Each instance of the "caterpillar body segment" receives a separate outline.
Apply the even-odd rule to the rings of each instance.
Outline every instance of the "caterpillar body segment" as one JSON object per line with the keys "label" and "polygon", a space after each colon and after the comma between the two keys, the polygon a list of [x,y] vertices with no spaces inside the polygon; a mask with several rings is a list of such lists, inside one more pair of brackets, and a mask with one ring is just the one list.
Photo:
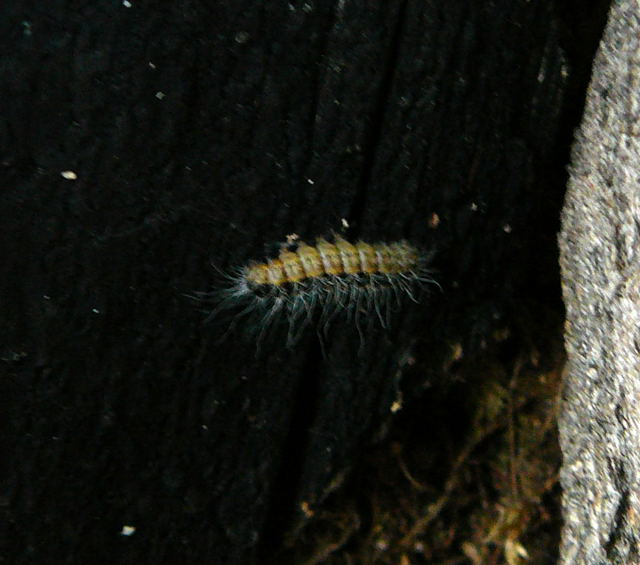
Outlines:
{"label": "caterpillar body segment", "polygon": [[385,243],[350,242],[336,235],[332,243],[321,237],[312,245],[301,241],[281,249],[277,257],[249,264],[226,276],[227,286],[209,295],[217,304],[207,319],[217,318],[224,311],[234,311],[231,324],[225,335],[242,322],[256,336],[259,344],[276,323],[283,322],[288,325],[286,344],[289,348],[297,342],[304,328],[314,323],[325,335],[332,322],[340,317],[354,322],[363,341],[362,321],[377,321],[386,328],[395,305],[400,306],[405,297],[415,303],[419,301],[419,295],[426,285],[435,282],[427,268],[425,256],[414,246],[405,241]]}

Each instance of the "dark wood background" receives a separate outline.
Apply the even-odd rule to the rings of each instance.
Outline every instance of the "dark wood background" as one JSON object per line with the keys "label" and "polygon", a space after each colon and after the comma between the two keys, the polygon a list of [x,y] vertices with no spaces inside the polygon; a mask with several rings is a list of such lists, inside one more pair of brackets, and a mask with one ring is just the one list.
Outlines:
{"label": "dark wood background", "polygon": [[[131,1],[130,8],[118,1],[16,1],[0,7],[0,346],[3,419],[2,563],[223,563],[243,565],[270,559],[286,529],[305,520],[391,418],[390,408],[402,391],[406,402],[440,381],[453,342],[469,353],[478,350],[495,328],[512,325],[519,313],[540,301],[560,309],[555,243],[571,130],[579,118],[591,57],[603,24],[605,3],[573,12],[578,3],[543,1],[452,2],[448,0],[380,2]],[[353,325],[333,324],[323,353],[312,330],[290,351],[276,329],[256,357],[254,344],[238,335],[219,345],[220,326],[202,324],[204,314],[184,295],[212,288],[216,274],[211,262],[225,270],[262,256],[292,232],[308,240],[342,229],[342,218],[349,222],[348,236],[373,241],[408,239],[431,252],[441,291],[398,314],[393,331],[372,330],[361,351]],[[119,535],[126,525],[137,528],[132,536]]]}

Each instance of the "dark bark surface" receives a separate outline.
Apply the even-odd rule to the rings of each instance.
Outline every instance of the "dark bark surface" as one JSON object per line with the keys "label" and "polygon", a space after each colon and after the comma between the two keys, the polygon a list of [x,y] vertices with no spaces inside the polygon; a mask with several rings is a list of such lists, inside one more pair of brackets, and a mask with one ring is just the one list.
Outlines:
{"label": "dark bark surface", "polygon": [[[421,379],[437,380],[449,341],[462,343],[464,352],[479,347],[496,326],[509,324],[525,295],[544,293],[555,284],[553,238],[561,196],[561,163],[556,152],[564,89],[570,73],[564,62],[553,3],[506,0],[492,3],[424,2],[203,2],[31,2],[20,0],[0,8],[0,173],[1,177],[0,312],[4,437],[2,553],[11,563],[251,563],[276,549],[284,527],[303,518],[335,485],[360,451],[390,418],[406,365],[416,359],[429,369]],[[215,275],[211,262],[224,270],[264,256],[268,246],[294,233],[309,241],[340,229],[345,218],[351,237],[374,241],[410,240],[436,253],[433,264],[442,290],[400,316],[391,332],[373,331],[360,351],[357,329],[334,323],[323,352],[312,330],[290,351],[277,331],[267,338],[258,357],[253,343],[236,334],[219,346],[220,326],[202,324],[204,315],[183,295],[211,288]]]}

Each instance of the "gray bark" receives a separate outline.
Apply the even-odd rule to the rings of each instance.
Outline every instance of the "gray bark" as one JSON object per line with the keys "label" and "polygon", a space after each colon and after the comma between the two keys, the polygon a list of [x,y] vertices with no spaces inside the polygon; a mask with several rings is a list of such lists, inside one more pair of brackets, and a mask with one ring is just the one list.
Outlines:
{"label": "gray bark", "polygon": [[564,459],[562,473],[564,524],[561,549],[561,563],[600,564],[640,563],[640,354],[640,273],[639,269],[640,239],[640,2],[636,0],[614,2],[609,20],[595,63],[584,116],[573,151],[570,180],[564,209],[560,242],[563,291],[567,311],[566,342],[568,357],[564,404],[560,424],[560,439]]}

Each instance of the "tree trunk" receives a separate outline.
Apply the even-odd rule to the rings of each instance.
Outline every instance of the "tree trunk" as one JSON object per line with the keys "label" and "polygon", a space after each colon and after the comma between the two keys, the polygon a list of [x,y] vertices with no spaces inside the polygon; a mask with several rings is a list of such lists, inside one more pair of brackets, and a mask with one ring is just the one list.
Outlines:
{"label": "tree trunk", "polygon": [[[16,0],[0,8],[1,127],[0,351],[5,371],[1,383],[7,418],[2,554],[15,563],[220,563],[248,565],[276,552],[285,529],[304,523],[399,407],[406,367],[421,367],[418,387],[440,381],[453,343],[458,354],[477,350],[533,296],[546,297],[556,289],[554,236],[562,194],[562,109],[569,73],[561,47],[556,2],[515,0],[475,3],[436,0],[304,2],[77,2]],[[243,318],[220,345],[224,326],[202,323],[206,316],[186,295],[217,288],[217,273],[266,257],[270,246],[294,234],[307,241],[342,230],[348,238],[375,242],[407,239],[430,254],[440,291],[394,315],[392,332],[366,327],[363,341],[353,324],[333,323],[322,347],[311,330],[290,350],[278,328],[264,337],[260,353],[246,336]]]}
{"label": "tree trunk", "polygon": [[623,564],[640,563],[640,408],[640,340],[640,273],[638,265],[640,254],[640,124],[638,111],[640,78],[640,2],[627,0],[614,3],[595,63],[584,116],[573,151],[570,181],[565,203],[560,241],[564,298],[567,310],[566,339],[568,366],[565,381],[566,397],[559,428],[564,461],[562,471],[563,501],[565,524],[562,545],[562,562],[569,564]]}

